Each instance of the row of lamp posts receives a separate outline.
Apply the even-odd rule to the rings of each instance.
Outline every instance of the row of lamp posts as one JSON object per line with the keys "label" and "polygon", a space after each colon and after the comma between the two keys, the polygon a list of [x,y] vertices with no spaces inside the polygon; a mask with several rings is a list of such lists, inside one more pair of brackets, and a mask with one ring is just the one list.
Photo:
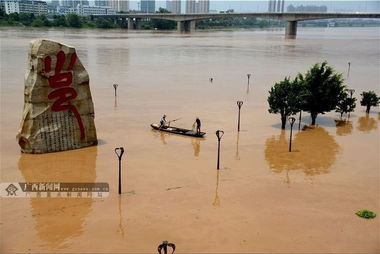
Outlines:
{"label": "row of lamp posts", "polygon": [[[118,193],[121,194],[121,165],[122,157],[124,153],[124,148],[122,147],[118,147],[120,148],[115,148],[115,152],[118,158],[119,162],[119,176],[118,189]],[[217,138],[218,142],[217,161],[217,170],[221,169],[220,168],[220,147],[221,139],[225,132],[221,130],[217,130],[216,133]],[[289,151],[290,153],[291,151],[292,139],[292,133],[293,125],[296,119],[293,117],[289,117],[289,122],[291,126],[290,134]],[[240,116],[241,108],[243,104],[243,101],[237,101],[238,111],[238,125],[237,129],[239,133],[240,131]],[[115,97],[117,96],[117,92],[118,84],[113,84],[113,85],[115,92]],[[247,74],[248,85],[250,80],[251,74]],[[350,89],[351,96],[351,98],[354,91],[352,88],[352,92]]]}

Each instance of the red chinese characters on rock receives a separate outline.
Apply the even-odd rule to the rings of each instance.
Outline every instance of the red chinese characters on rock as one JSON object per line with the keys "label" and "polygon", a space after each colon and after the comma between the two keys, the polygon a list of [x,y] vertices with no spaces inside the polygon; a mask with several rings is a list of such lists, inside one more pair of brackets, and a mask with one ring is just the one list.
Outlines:
{"label": "red chinese characters on rock", "polygon": [[47,56],[44,60],[44,71],[48,78],[49,87],[56,89],[49,93],[48,98],[50,100],[55,100],[51,107],[52,111],[56,112],[68,110],[72,112],[76,119],[78,123],[80,131],[80,135],[81,139],[85,138],[85,132],[83,123],[80,115],[76,107],[69,102],[77,97],[77,93],[75,89],[71,87],[73,80],[73,73],[72,71],[77,59],[76,53],[71,54],[71,58],[67,57],[70,61],[66,71],[62,71],[66,60],[66,54],[61,50],[57,55],[57,61],[54,72],[52,69],[52,60],[50,56]]}

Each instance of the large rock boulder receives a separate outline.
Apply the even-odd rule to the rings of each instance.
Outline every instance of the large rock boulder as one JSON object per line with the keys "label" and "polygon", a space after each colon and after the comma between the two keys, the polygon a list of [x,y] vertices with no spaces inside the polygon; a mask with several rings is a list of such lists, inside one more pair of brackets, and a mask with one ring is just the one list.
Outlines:
{"label": "large rock boulder", "polygon": [[26,153],[44,153],[62,151],[81,148],[97,144],[97,139],[94,121],[94,109],[89,84],[89,77],[87,72],[77,56],[75,48],[54,41],[46,40],[36,40],[31,42],[29,53],[29,64],[25,79],[25,101],[23,114],[20,128],[17,139],[22,151]]}

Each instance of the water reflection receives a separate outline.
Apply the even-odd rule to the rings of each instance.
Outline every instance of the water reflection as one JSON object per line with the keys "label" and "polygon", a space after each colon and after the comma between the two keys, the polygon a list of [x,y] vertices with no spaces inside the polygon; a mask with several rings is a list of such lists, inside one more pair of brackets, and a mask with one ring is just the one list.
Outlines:
{"label": "water reflection", "polygon": [[114,101],[114,109],[116,110],[118,106],[117,101],[117,96],[115,96]]}
{"label": "water reflection", "polygon": [[336,120],[336,134],[340,136],[343,136],[348,135],[352,133],[353,127],[352,122],[347,120]]}
{"label": "water reflection", "polygon": [[120,194],[118,197],[119,213],[119,230],[122,236],[123,239],[125,234],[123,223],[122,212],[122,210],[121,205],[122,197]]}
{"label": "water reflection", "polygon": [[212,204],[214,206],[220,206],[220,201],[218,193],[219,185],[219,178],[220,170],[216,170],[217,174],[216,172],[216,185],[215,196],[214,200]]}
{"label": "water reflection", "polygon": [[[32,216],[35,220],[35,229],[39,238],[46,243],[43,247],[50,249],[61,249],[69,247],[68,242],[71,238],[80,236],[84,233],[83,225],[86,218],[90,213],[93,200],[90,198],[30,198]],[[21,154],[19,161],[18,166],[26,182],[94,182],[96,178],[96,166],[97,148],[96,146],[87,148],[63,152],[36,155],[28,154]]]}
{"label": "water reflection", "polygon": [[152,130],[153,134],[154,132],[155,137],[159,137],[161,142],[163,145],[167,145],[168,144],[167,139],[168,137],[173,136],[178,136],[178,138],[186,139],[190,139],[190,143],[191,143],[193,149],[193,153],[195,157],[199,157],[201,148],[201,141],[206,140],[203,138],[195,138],[186,136],[182,136],[161,131],[156,130]]}
{"label": "water reflection", "polygon": [[267,139],[265,151],[265,158],[270,168],[276,173],[281,173],[285,171],[287,175],[289,170],[302,170],[306,176],[310,176],[328,173],[330,168],[336,160],[336,155],[339,150],[339,146],[331,135],[322,127],[314,127],[316,128],[301,131],[295,135],[292,145],[294,149],[292,153],[288,152],[289,140],[288,134],[283,129],[279,136],[273,136]]}
{"label": "water reflection", "polygon": [[240,160],[239,150],[239,146],[240,132],[237,133],[236,149],[235,158],[236,160]]}
{"label": "water reflection", "polygon": [[369,132],[377,129],[377,121],[373,118],[368,115],[370,114],[366,114],[366,115],[359,118],[358,119],[358,124],[359,124],[357,128],[360,131],[365,132]]}
{"label": "water reflection", "polygon": [[195,138],[192,138],[191,141],[192,147],[193,145],[194,155],[195,157],[199,157],[200,149],[200,140]]}

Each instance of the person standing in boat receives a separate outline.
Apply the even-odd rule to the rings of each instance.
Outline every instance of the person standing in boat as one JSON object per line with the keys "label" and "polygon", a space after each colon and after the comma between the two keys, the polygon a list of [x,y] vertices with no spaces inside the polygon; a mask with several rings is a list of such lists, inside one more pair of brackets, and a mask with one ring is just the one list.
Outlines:
{"label": "person standing in boat", "polygon": [[162,118],[160,120],[160,128],[163,127],[167,126],[166,115],[164,114]]}
{"label": "person standing in boat", "polygon": [[195,121],[196,126],[196,130],[198,134],[201,132],[201,128],[200,130],[201,126],[201,122],[199,118],[197,117]]}

